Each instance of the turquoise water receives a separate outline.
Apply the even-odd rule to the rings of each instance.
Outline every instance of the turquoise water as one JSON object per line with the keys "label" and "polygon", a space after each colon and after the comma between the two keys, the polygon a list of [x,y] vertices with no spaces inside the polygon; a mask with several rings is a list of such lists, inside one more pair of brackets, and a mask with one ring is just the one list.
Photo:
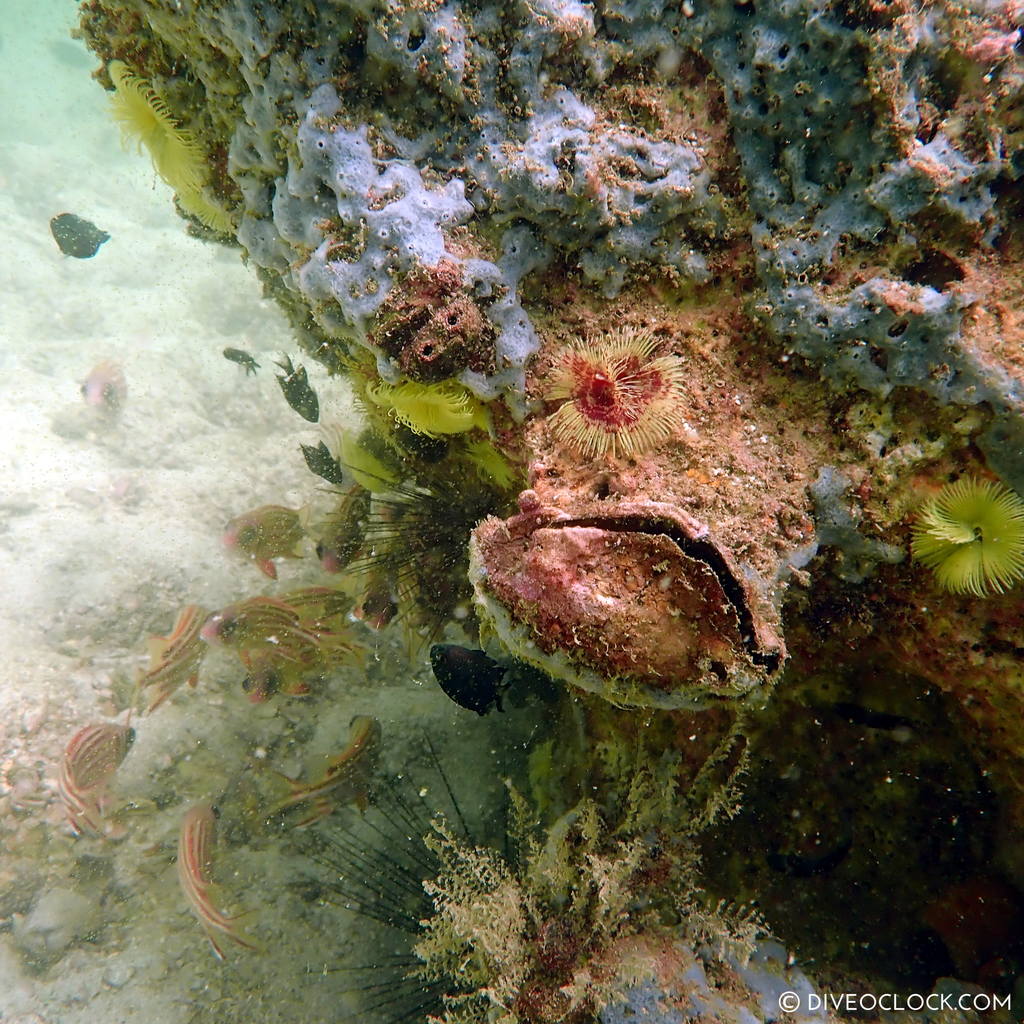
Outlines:
{"label": "turquoise water", "polygon": [[[296,351],[283,318],[232,250],[193,239],[146,156],[123,147],[103,90],[90,77],[97,60],[69,35],[78,13],[74,3],[12,1],[5,4],[0,55],[0,203],[6,241],[0,273],[0,424],[2,473],[0,638],[6,669],[0,700],[0,1019],[13,1022],[329,1020],[345,1005],[353,978],[333,971],[353,947],[352,917],[310,891],[308,858],[295,837],[261,832],[251,818],[288,788],[275,773],[311,777],[343,747],[353,713],[374,714],[394,751],[447,724],[456,708],[409,669],[400,644],[389,637],[369,652],[367,670],[341,672],[309,703],[251,705],[241,690],[238,667],[228,659],[206,666],[198,689],[186,689],[149,716],[135,716],[136,741],[110,784],[102,835],[72,836],[56,790],[64,747],[78,730],[94,722],[124,722],[133,679],[146,665],[145,638],[168,633],[180,608],[194,601],[209,609],[273,587],[251,564],[232,559],[219,540],[227,519],[259,504],[325,501],[298,453],[298,443],[316,444],[322,435],[288,409],[271,374],[273,359]],[[216,851],[217,904],[229,913],[248,911],[244,925],[264,950],[255,954],[227,942],[225,963],[218,962],[180,888],[173,863],[184,809],[202,801],[217,802],[223,813]],[[49,220],[64,211],[91,220],[111,237],[90,260],[64,256],[50,234]],[[79,390],[94,367],[113,362],[125,377],[126,397],[114,416],[86,404]],[[329,421],[345,423],[352,414],[348,391],[313,365],[308,369]],[[224,347],[242,348],[263,365],[255,377],[221,356]],[[319,575],[296,563],[281,567],[282,586],[318,581]]]}

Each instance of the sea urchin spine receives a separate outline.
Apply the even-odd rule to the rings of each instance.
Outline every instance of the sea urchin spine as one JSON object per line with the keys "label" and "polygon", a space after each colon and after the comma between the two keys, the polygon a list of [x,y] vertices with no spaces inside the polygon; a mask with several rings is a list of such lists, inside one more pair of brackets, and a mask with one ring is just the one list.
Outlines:
{"label": "sea urchin spine", "polygon": [[545,396],[549,400],[568,399],[551,417],[549,423],[556,437],[588,457],[608,454],[629,457],[654,447],[672,435],[679,420],[683,379],[682,363],[673,355],[651,358],[659,340],[645,329],[625,328],[616,330],[597,342],[591,339],[568,350],[557,369],[557,376]]}

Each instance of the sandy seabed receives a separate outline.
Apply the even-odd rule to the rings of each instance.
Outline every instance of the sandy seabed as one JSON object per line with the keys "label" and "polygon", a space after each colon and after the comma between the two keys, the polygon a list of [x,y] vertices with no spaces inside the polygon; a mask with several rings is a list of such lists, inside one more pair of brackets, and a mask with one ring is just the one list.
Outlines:
{"label": "sandy seabed", "polygon": [[[151,715],[136,717],[137,738],[112,787],[109,835],[73,838],[55,793],[63,746],[82,725],[115,718],[145,660],[145,637],[168,632],[180,607],[193,602],[210,609],[274,587],[253,566],[233,559],[218,540],[228,518],[263,503],[301,505],[323,493],[297,451],[322,435],[288,408],[272,375],[274,358],[297,350],[286,323],[234,249],[193,239],[145,156],[123,149],[102,89],[89,77],[97,62],[70,34],[77,12],[72,0],[9,0],[0,39],[0,208],[7,243],[0,269],[3,296],[0,347],[0,534],[2,685],[0,689],[0,1020],[7,1022],[333,1021],[344,1017],[350,979],[330,967],[360,952],[347,914],[294,895],[303,867],[292,847],[261,837],[219,842],[216,874],[226,906],[251,911],[245,922],[263,947],[255,954],[229,946],[224,964],[216,960],[180,894],[173,862],[178,826],[185,807],[238,789],[272,750],[275,770],[308,774],[342,744],[352,714],[373,713],[395,741],[415,729],[441,729],[463,716],[419,673],[405,669],[394,638],[381,637],[367,669],[334,678],[313,699],[251,705],[239,691],[237,666],[216,662],[194,690],[182,691]],[[64,257],[50,235],[49,218],[66,210],[88,219],[112,235],[92,260]],[[128,399],[116,421],[96,414],[79,394],[83,378],[104,359],[123,367]],[[342,385],[308,366],[327,421],[353,416]],[[281,589],[321,581],[310,558],[280,565]],[[221,356],[225,345],[247,350],[263,367],[254,377]]]}

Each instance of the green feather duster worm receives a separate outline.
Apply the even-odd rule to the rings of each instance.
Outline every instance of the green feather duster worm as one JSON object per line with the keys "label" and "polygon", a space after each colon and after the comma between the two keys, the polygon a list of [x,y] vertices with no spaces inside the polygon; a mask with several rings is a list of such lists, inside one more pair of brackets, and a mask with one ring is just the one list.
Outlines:
{"label": "green feather duster worm", "polygon": [[914,529],[912,552],[914,558],[934,570],[938,582],[944,589],[957,593],[969,593],[980,597],[992,592],[1002,593],[1024,576],[1024,500],[999,482],[965,478],[947,486],[924,506]]}

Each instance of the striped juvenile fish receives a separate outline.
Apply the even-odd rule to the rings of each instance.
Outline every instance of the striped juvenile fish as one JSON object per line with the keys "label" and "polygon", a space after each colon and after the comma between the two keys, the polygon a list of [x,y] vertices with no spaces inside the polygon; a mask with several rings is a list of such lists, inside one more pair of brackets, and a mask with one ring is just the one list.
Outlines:
{"label": "striped juvenile fish", "polygon": [[334,588],[321,586],[309,586],[290,591],[280,596],[280,600],[289,606],[296,613],[304,627],[321,629],[332,619],[345,615],[351,607],[352,599],[346,594]]}
{"label": "striped juvenile fish", "polygon": [[242,683],[242,688],[252,703],[262,703],[278,693],[294,696],[306,696],[312,691],[307,679],[343,665],[362,665],[364,652],[340,633],[319,633],[316,648],[309,650],[300,661],[286,651],[271,650],[242,660],[248,672]]}
{"label": "striped juvenile fish", "polygon": [[187,810],[180,827],[177,860],[177,874],[183,892],[191,908],[199,920],[217,958],[224,960],[223,952],[217,941],[222,934],[246,949],[258,949],[254,941],[236,927],[237,917],[228,917],[212,903],[212,856],[215,839],[217,812],[210,804],[198,804]]}
{"label": "striped juvenile fish", "polygon": [[152,712],[185,682],[193,687],[197,684],[199,671],[206,649],[199,633],[210,614],[199,605],[187,605],[180,613],[169,636],[153,636],[147,642],[150,659],[150,670],[138,679],[139,688],[152,689],[152,695],[147,711]]}
{"label": "striped juvenile fish", "polygon": [[281,557],[300,558],[305,535],[299,511],[276,505],[264,505],[234,518],[226,525],[222,540],[225,546],[253,560],[259,569],[271,579],[277,579],[277,570],[273,559]]}
{"label": "striped juvenile fish", "polygon": [[371,492],[356,484],[343,496],[337,507],[319,526],[317,532],[316,554],[324,571],[333,574],[343,572],[355,558],[364,543],[367,519],[371,508]]}
{"label": "striped juvenile fish", "polygon": [[228,606],[212,616],[201,629],[200,635],[208,643],[229,647],[237,652],[243,663],[248,664],[253,654],[270,649],[277,651],[282,658],[299,662],[306,660],[311,652],[315,652],[318,637],[305,628],[298,613],[281,599],[263,596],[255,596]]}
{"label": "striped juvenile fish", "polygon": [[306,696],[310,691],[310,687],[303,681],[304,669],[290,662],[282,660],[272,653],[252,657],[247,664],[247,673],[242,683],[242,688],[252,703],[263,703],[278,693],[294,696]]}
{"label": "striped juvenile fish", "polygon": [[255,702],[264,701],[277,692],[299,695],[310,692],[304,676],[358,660],[361,652],[346,633],[324,628],[324,623],[340,615],[348,603],[345,597],[328,588],[304,588],[292,593],[297,605],[292,605],[288,599],[257,596],[230,605],[209,618],[199,633],[205,642],[233,649],[248,672],[243,688]]}
{"label": "striped juvenile fish", "polygon": [[324,776],[308,784],[282,775],[291,787],[291,793],[272,809],[271,814],[277,814],[303,804],[312,804],[305,817],[295,823],[295,827],[303,827],[324,818],[338,805],[354,800],[361,810],[367,806],[370,775],[380,741],[380,726],[377,720],[369,716],[355,716],[350,725],[349,742],[344,750],[329,761]]}
{"label": "striped juvenile fish", "polygon": [[77,836],[86,830],[97,833],[101,831],[101,802],[106,784],[123,761],[135,739],[135,730],[129,726],[112,723],[99,723],[84,727],[75,733],[67,745],[61,763],[58,781],[58,791],[65,808],[70,826]]}

